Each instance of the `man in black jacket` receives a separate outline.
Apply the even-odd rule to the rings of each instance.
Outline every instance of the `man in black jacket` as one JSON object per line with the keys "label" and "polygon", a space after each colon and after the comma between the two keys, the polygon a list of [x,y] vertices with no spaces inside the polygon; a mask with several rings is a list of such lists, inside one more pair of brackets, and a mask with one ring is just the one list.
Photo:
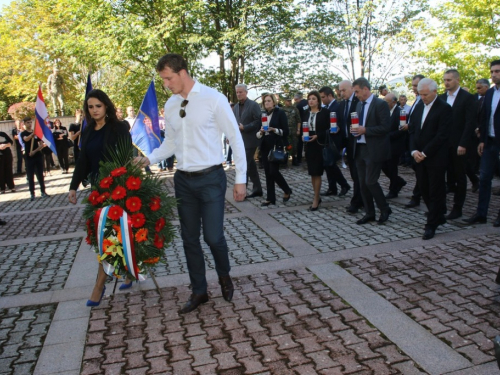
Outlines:
{"label": "man in black jacket", "polygon": [[378,181],[383,162],[391,158],[391,154],[389,137],[390,125],[390,112],[387,103],[381,99],[375,97],[371,92],[370,83],[364,78],[358,78],[353,83],[353,87],[355,94],[359,100],[356,111],[359,117],[359,127],[353,127],[351,123],[351,133],[357,138],[354,144],[354,151],[356,166],[360,184],[361,194],[365,208],[366,215],[356,223],[360,225],[371,221],[375,221],[375,214],[374,199],[381,213],[377,223],[381,224],[388,220],[389,216],[392,212],[387,202],[381,187]]}
{"label": "man in black jacket", "polygon": [[428,213],[423,240],[434,238],[436,228],[446,222],[445,216],[446,208],[446,189],[445,176],[449,154],[449,145],[448,141],[452,118],[452,109],[448,104],[437,97],[437,82],[424,77],[418,84],[418,91],[424,105],[414,113],[410,128],[410,144],[411,154],[416,163],[417,180],[422,197],[428,208]]}
{"label": "man in black jacket", "polygon": [[448,135],[449,139],[449,161],[448,186],[450,190],[454,190],[454,205],[446,220],[452,220],[462,216],[462,209],[465,201],[467,185],[466,168],[467,158],[466,153],[476,151],[473,150],[474,130],[476,126],[476,111],[477,105],[472,94],[471,94],[460,87],[460,76],[457,70],[451,69],[445,72],[443,79],[447,92],[439,96],[440,99],[448,103],[452,108],[453,124]]}

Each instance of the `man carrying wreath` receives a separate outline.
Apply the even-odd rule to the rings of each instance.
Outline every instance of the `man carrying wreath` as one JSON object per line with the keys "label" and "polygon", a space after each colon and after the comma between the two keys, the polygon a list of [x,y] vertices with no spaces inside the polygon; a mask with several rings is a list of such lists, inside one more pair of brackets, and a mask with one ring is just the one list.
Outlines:
{"label": "man carrying wreath", "polygon": [[226,186],[226,175],[222,165],[224,158],[222,153],[221,140],[222,132],[226,135],[232,148],[236,167],[236,172],[233,196],[236,201],[243,201],[246,194],[246,165],[245,150],[239,129],[226,97],[215,90],[199,83],[189,75],[186,61],[182,56],[175,54],[167,54],[158,61],[156,68],[166,87],[174,93],[164,106],[166,135],[165,141],[147,157],[139,157],[135,159],[137,164],[144,166],[157,163],[175,154],[177,161],[177,170],[174,177],[175,195],[179,202],[178,206],[183,244],[192,288],[192,294],[179,313],[187,313],[196,309],[199,305],[208,301],[206,274],[204,257],[200,241],[200,231],[202,223],[204,240],[209,246],[213,256],[223,296],[226,301],[231,301],[234,289],[229,273],[230,269],[228,250],[223,230],[223,226]]}

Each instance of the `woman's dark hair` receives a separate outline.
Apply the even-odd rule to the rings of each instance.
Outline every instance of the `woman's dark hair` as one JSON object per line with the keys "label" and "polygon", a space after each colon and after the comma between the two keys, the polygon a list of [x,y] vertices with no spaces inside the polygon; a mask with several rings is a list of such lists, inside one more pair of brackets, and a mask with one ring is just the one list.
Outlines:
{"label": "woman's dark hair", "polygon": [[321,100],[320,93],[316,90],[312,90],[314,91],[310,91],[307,96],[307,99],[308,101],[310,96],[315,96],[317,98],[318,104],[318,109],[321,109]]}
{"label": "woman's dark hair", "polygon": [[60,123],[59,124],[59,127],[63,126],[62,125],[61,121],[57,118],[56,118],[53,123],[54,127],[56,126],[56,122]]}
{"label": "woman's dark hair", "polygon": [[88,107],[88,102],[89,98],[93,98],[97,99],[101,102],[106,106],[106,122],[110,122],[114,123],[118,121],[116,114],[116,110],[115,106],[106,93],[101,90],[97,89],[92,89],[87,95],[85,99],[84,105],[84,109],[85,117],[90,127],[95,128],[95,120],[91,116]]}

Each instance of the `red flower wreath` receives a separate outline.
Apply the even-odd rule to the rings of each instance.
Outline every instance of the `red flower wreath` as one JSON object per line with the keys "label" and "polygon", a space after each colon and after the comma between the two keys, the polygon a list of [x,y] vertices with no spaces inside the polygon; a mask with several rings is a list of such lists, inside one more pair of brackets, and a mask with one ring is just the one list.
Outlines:
{"label": "red flower wreath", "polygon": [[126,190],[125,188],[121,186],[117,186],[113,191],[111,195],[111,198],[114,200],[118,200],[123,199],[126,195]]}
{"label": "red flower wreath", "polygon": [[162,236],[158,236],[158,234],[155,234],[154,242],[154,246],[160,249],[162,249],[164,245],[164,237]]}
{"label": "red flower wreath", "polygon": [[123,209],[119,206],[115,205],[113,207],[112,205],[108,212],[108,218],[112,220],[119,220],[123,213]]}
{"label": "red flower wreath", "polygon": [[149,204],[150,208],[152,211],[156,211],[160,209],[160,203],[161,201],[159,197],[153,197],[150,202]]}
{"label": "red flower wreath", "polygon": [[112,185],[113,181],[113,178],[111,177],[106,177],[101,180],[100,185],[101,188],[108,188]]}
{"label": "red flower wreath", "polygon": [[145,218],[144,214],[140,213],[138,213],[131,216],[131,222],[132,227],[137,228],[141,228],[145,223]]}
{"label": "red flower wreath", "polygon": [[105,192],[103,193],[97,198],[97,202],[99,203],[103,203],[105,201],[110,197],[110,193],[109,192]]}
{"label": "red flower wreath", "polygon": [[142,242],[147,241],[148,230],[144,228],[142,228],[138,230],[135,236],[135,240],[138,242]]}
{"label": "red flower wreath", "polygon": [[119,167],[121,168],[117,168],[110,172],[111,176],[116,177],[118,177],[126,173],[127,173],[127,169],[124,167]]}
{"label": "red flower wreath", "polygon": [[130,176],[127,180],[126,183],[126,187],[130,190],[138,190],[141,186],[141,179],[137,177]]}
{"label": "red flower wreath", "polygon": [[88,198],[88,201],[94,206],[95,206],[99,203],[98,199],[100,196],[99,192],[97,190],[93,190],[95,191],[92,191]]}
{"label": "red flower wreath", "polygon": [[160,232],[165,226],[166,222],[164,218],[162,217],[159,219],[158,219],[155,225],[155,230],[156,232]]}
{"label": "red flower wreath", "polygon": [[126,208],[131,212],[136,212],[140,210],[142,206],[142,201],[137,197],[132,197],[126,200]]}

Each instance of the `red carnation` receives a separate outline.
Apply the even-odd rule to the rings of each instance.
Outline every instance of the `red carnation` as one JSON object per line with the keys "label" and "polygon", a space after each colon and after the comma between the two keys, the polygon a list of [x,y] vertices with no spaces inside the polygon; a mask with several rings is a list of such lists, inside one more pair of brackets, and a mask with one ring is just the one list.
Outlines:
{"label": "red carnation", "polygon": [[126,183],[126,187],[130,190],[138,190],[141,186],[141,179],[138,177],[131,176],[127,179]]}
{"label": "red carnation", "polygon": [[105,201],[110,197],[110,193],[109,192],[105,192],[101,194],[97,199],[97,200],[99,203],[103,203]]}
{"label": "red carnation", "polygon": [[162,216],[160,219],[158,219],[155,225],[155,230],[156,232],[160,232],[165,226],[165,220]]}
{"label": "red carnation", "polygon": [[123,174],[127,173],[127,169],[124,167],[119,167],[121,168],[117,168],[110,172],[111,176],[116,177],[123,175]]}
{"label": "red carnation", "polygon": [[123,199],[126,195],[126,190],[125,188],[121,186],[117,186],[113,191],[111,195],[111,198],[114,200],[118,200]]}
{"label": "red carnation", "polygon": [[101,180],[100,185],[101,188],[109,188],[113,182],[113,178],[111,177],[106,177]]}
{"label": "red carnation", "polygon": [[108,210],[108,214],[107,215],[109,219],[114,220],[119,220],[123,213],[123,209],[120,206],[114,205]]}
{"label": "red carnation", "polygon": [[164,238],[162,235],[161,237],[156,234],[155,233],[154,243],[153,243],[155,247],[159,248],[157,249],[162,249],[164,246]]}
{"label": "red carnation", "polygon": [[131,212],[136,212],[140,210],[142,206],[142,201],[137,197],[132,197],[126,200],[126,205],[127,209]]}
{"label": "red carnation", "polygon": [[151,202],[149,204],[151,210],[153,211],[157,211],[160,207],[160,203],[161,201],[159,197],[153,197],[152,199],[151,197]]}
{"label": "red carnation", "polygon": [[99,192],[97,190],[93,190],[95,191],[92,191],[88,198],[88,200],[91,204],[95,206],[96,205],[100,202],[98,202],[98,197],[100,196]]}
{"label": "red carnation", "polygon": [[140,213],[138,213],[131,216],[131,222],[132,227],[137,228],[141,228],[145,223],[145,218],[144,214]]}

